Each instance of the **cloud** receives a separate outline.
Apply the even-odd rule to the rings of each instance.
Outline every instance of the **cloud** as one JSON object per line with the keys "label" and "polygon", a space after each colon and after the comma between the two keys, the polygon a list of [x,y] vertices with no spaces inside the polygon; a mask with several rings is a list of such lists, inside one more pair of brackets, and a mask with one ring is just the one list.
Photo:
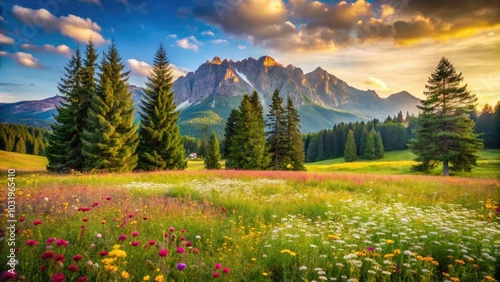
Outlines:
{"label": "cloud", "polygon": [[78,2],[84,2],[94,4],[99,6],[102,7],[102,5],[101,0],[78,0]]}
{"label": "cloud", "polygon": [[73,52],[69,46],[63,44],[58,46],[54,46],[49,44],[44,44],[43,46],[39,46],[30,44],[23,44],[19,46],[21,47],[20,48],[31,51],[38,52],[49,52],[59,54],[70,57],[73,53]]}
{"label": "cloud", "polygon": [[5,35],[0,33],[0,45],[3,44],[14,44],[15,42],[15,40],[14,39],[9,37]]}
{"label": "cloud", "polygon": [[228,41],[223,39],[215,39],[217,40],[212,40],[212,43],[217,44],[228,44]]}
{"label": "cloud", "polygon": [[32,68],[36,68],[41,69],[46,68],[45,66],[39,63],[38,64],[38,59],[37,59],[31,55],[32,54],[22,52],[10,53],[4,51],[0,51],[0,56],[10,57],[15,62],[19,65],[22,66]]}
{"label": "cloud", "polygon": [[101,45],[109,42],[109,40],[105,40],[100,33],[101,29],[100,26],[89,18],[84,19],[80,17],[71,14],[67,16],[55,17],[48,11],[44,9],[40,9],[36,10],[22,7],[18,5],[14,5],[12,9],[12,13],[15,18],[25,24],[33,26],[37,26],[43,28],[45,32],[53,32],[57,31],[64,35],[82,43],[86,43],[91,38],[96,45]]}
{"label": "cloud", "polygon": [[0,83],[0,86],[34,86],[36,85],[32,83],[28,84],[11,83],[6,82],[8,83]]}
{"label": "cloud", "polygon": [[242,45],[238,45],[238,49],[243,50],[247,48],[246,46]]}
{"label": "cloud", "polygon": [[[128,59],[127,61],[132,73],[140,76],[144,76],[145,77],[150,75],[150,72],[152,68],[152,66],[147,63],[143,61],[139,61],[135,59]],[[186,68],[178,67],[174,64],[170,64],[171,72],[172,70],[172,75],[174,80],[181,76],[185,76],[187,72],[191,71],[190,70]]]}
{"label": "cloud", "polygon": [[199,50],[199,46],[203,44],[197,40],[194,36],[190,36],[179,40],[177,40],[177,46],[181,47],[181,48],[189,50],[197,51]]}
{"label": "cloud", "polygon": [[370,77],[368,78],[363,80],[363,84],[370,88],[374,90],[383,90],[387,89],[387,86],[385,82],[384,82],[380,79],[372,77]]}
{"label": "cloud", "polygon": [[[116,2],[123,4],[126,8],[128,12],[135,11],[137,11],[144,14],[148,14],[148,12],[146,8],[146,2],[137,1],[129,0],[116,0]],[[141,2],[137,4],[130,2]]]}
{"label": "cloud", "polygon": [[167,38],[171,38],[176,39],[178,38],[176,34],[171,34],[167,36]]}
{"label": "cloud", "polygon": [[376,1],[360,0],[340,1],[312,0],[240,0],[236,1],[220,0],[195,0],[189,14],[219,29],[229,35],[247,39],[255,45],[278,51],[302,52],[307,51],[329,51],[356,45],[361,43],[382,41],[406,47],[424,41],[444,41],[456,38],[468,38],[487,28],[500,28],[500,0],[483,1],[458,0],[454,1],[448,0],[438,2],[409,0],[380,0]]}
{"label": "cloud", "polygon": [[2,16],[0,16],[0,22],[6,22],[5,18]]}
{"label": "cloud", "polygon": [[215,35],[212,31],[208,30],[209,31],[204,31],[201,33],[202,35],[211,36],[215,36]]}

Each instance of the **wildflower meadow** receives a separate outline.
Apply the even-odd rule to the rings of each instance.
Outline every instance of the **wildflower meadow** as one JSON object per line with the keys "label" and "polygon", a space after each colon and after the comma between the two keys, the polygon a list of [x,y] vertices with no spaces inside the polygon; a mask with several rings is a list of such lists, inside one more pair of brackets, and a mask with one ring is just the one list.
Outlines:
{"label": "wildflower meadow", "polygon": [[[3,264],[1,280],[36,281],[498,281],[500,274],[500,207],[500,184],[497,179],[448,178],[429,176],[400,176],[299,172],[187,171],[171,172],[60,176],[45,174],[24,173],[17,176],[16,204],[17,216],[15,243],[15,274],[8,272],[9,266]],[[9,252],[7,241],[9,231],[2,226],[1,256],[4,262]]]}

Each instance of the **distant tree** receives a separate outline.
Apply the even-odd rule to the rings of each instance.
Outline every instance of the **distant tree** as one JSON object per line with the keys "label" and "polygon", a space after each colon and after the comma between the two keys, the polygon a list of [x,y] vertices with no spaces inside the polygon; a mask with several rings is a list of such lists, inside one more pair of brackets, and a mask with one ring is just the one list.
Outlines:
{"label": "distant tree", "polygon": [[422,100],[419,109],[421,113],[417,120],[420,126],[416,131],[417,137],[411,143],[410,149],[416,156],[420,164],[414,168],[419,170],[428,171],[439,163],[443,164],[444,175],[448,176],[450,171],[470,171],[476,164],[477,157],[476,152],[482,148],[482,141],[473,131],[474,123],[470,118],[470,113],[475,110],[477,100],[476,96],[467,91],[466,86],[459,86],[463,79],[462,74],[458,74],[450,61],[443,57],[435,70],[428,79],[425,92],[426,100]]}
{"label": "distant tree", "polygon": [[173,170],[184,169],[187,167],[186,154],[182,142],[179,128],[177,124],[179,114],[176,110],[176,105],[174,101],[174,94],[172,91],[173,80],[172,71],[164,48],[161,43],[155,55],[151,72],[148,78],[144,92],[141,117],[141,125],[139,129],[140,140],[137,150],[139,159],[136,169],[143,170]]}
{"label": "distant tree", "polygon": [[345,146],[344,154],[344,158],[346,162],[352,162],[356,160],[357,159],[356,148],[355,140],[354,136],[354,132],[351,130],[349,130],[346,141]]}
{"label": "distant tree", "polygon": [[317,155],[318,151],[318,134],[316,133],[314,134],[310,134],[309,140],[309,144],[307,148],[306,155],[306,162],[308,163],[315,162],[316,160]]}
{"label": "distant tree", "polygon": [[481,134],[484,142],[484,147],[491,149],[496,149],[500,148],[500,132],[499,130],[500,114],[498,110],[500,103],[500,101],[494,109],[490,104],[486,104],[478,116],[477,121],[475,127],[475,132]]}
{"label": "distant tree", "polygon": [[368,133],[367,137],[363,154],[363,158],[368,160],[372,160],[376,158],[375,153],[375,144],[374,140],[375,132],[373,129]]}
{"label": "distant tree", "polygon": [[381,136],[377,131],[374,136],[374,140],[375,156],[376,159],[380,159],[383,158],[384,154],[384,149],[383,142]]}
{"label": "distant tree", "polygon": [[139,125],[134,125],[134,117],[135,107],[132,100],[132,95],[128,90],[127,80],[129,72],[123,72],[124,67],[115,44],[113,42],[103,57],[100,64],[99,83],[96,93],[91,98],[87,121],[82,137],[83,146],[82,151],[85,158],[85,162],[84,167],[86,171],[107,172],[127,172],[132,170],[137,166],[138,157],[136,153],[136,149],[139,142],[137,131]]}
{"label": "distant tree", "polygon": [[[232,137],[236,135],[236,125],[238,118],[240,114],[238,110],[237,109],[233,109],[230,114],[226,122],[224,139],[223,142],[223,153],[225,158],[228,158],[229,155],[231,155]],[[229,159],[227,162],[226,160],[226,168],[234,168]]]}
{"label": "distant tree", "polygon": [[304,150],[304,145],[303,140],[301,136],[300,129],[300,118],[298,112],[294,106],[292,99],[289,96],[287,100],[286,113],[286,118],[287,132],[286,136],[287,138],[286,145],[287,143],[288,160],[292,166],[287,165],[287,169],[297,171],[303,171],[307,169],[304,166],[305,157]]}
{"label": "distant tree", "polygon": [[26,152],[26,142],[25,140],[22,136],[18,138],[15,145],[14,152],[25,154]]}
{"label": "distant tree", "polygon": [[48,146],[46,151],[48,160],[47,170],[51,172],[64,173],[73,170],[81,170],[83,162],[81,151],[77,150],[77,147],[80,142],[80,134],[78,130],[77,122],[79,102],[79,98],[83,89],[82,84],[82,61],[79,49],[77,49],[65,68],[65,72],[58,86],[58,90],[63,96],[64,101],[60,105],[56,106],[57,114],[54,116],[55,122],[51,127],[53,132],[49,135]]}
{"label": "distant tree", "polygon": [[267,138],[267,142],[269,145],[271,160],[270,167],[275,170],[283,170],[289,162],[287,155],[287,129],[285,110],[283,107],[283,100],[280,96],[277,88],[273,94],[269,112],[267,115],[267,123],[268,131],[266,131]]}
{"label": "distant tree", "polygon": [[221,160],[220,148],[218,140],[216,135],[215,132],[212,132],[208,145],[207,152],[207,154],[204,160],[204,164],[206,169],[213,170],[213,169],[217,170],[221,168],[220,160]]}

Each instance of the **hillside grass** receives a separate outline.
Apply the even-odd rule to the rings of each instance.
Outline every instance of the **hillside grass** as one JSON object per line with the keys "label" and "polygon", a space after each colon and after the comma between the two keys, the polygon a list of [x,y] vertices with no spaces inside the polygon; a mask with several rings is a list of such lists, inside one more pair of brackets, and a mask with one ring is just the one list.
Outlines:
{"label": "hillside grass", "polygon": [[46,171],[46,166],[48,162],[47,158],[43,156],[37,156],[33,155],[10,152],[0,150],[0,169],[5,170],[13,168],[18,171]]}

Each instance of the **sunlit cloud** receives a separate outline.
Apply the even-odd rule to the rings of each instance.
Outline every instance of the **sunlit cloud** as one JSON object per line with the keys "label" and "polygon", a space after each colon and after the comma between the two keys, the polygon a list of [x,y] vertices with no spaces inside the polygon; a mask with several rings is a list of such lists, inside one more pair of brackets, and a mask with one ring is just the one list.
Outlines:
{"label": "sunlit cloud", "polygon": [[[131,69],[132,74],[145,77],[149,76],[152,68],[152,66],[147,63],[143,61],[139,61],[135,59],[128,59],[127,62],[129,66]],[[174,80],[181,76],[185,76],[190,70],[186,68],[179,67],[173,64],[170,64],[171,72],[172,70],[172,75]]]}
{"label": "sunlit cloud", "polygon": [[215,44],[228,44],[228,41],[224,39],[218,39],[210,41]]}
{"label": "sunlit cloud", "polygon": [[181,48],[189,50],[197,51],[199,50],[199,46],[203,44],[197,40],[194,36],[190,36],[179,40],[177,40],[177,46],[181,47]]}
{"label": "sunlit cloud", "polygon": [[15,44],[15,40],[12,38],[0,33],[0,45],[3,44],[9,45],[14,44]]}
{"label": "sunlit cloud", "polygon": [[73,53],[73,52],[69,46],[63,44],[58,46],[54,46],[49,44],[45,44],[42,46],[35,45],[31,44],[23,44],[19,46],[21,47],[19,48],[35,52],[47,52],[59,54],[70,57]]}
{"label": "sunlit cloud", "polygon": [[41,27],[46,32],[51,32],[58,31],[62,34],[75,40],[82,43],[86,43],[91,38],[96,45],[101,45],[109,42],[109,40],[105,40],[100,33],[101,29],[99,25],[88,18],[84,19],[80,17],[71,14],[67,16],[56,17],[45,9],[40,9],[36,10],[22,7],[18,5],[14,5],[12,9],[12,13],[15,18],[21,22],[28,25]]}
{"label": "sunlit cloud", "polygon": [[363,80],[363,84],[367,87],[374,90],[383,90],[387,89],[387,86],[385,82],[384,82],[380,79],[372,77],[368,77],[368,78]]}
{"label": "sunlit cloud", "polygon": [[25,67],[42,69],[46,68],[45,66],[39,63],[37,58],[33,57],[31,54],[22,52],[10,53],[4,51],[0,51],[0,56],[9,57],[15,62],[19,65]]}
{"label": "sunlit cloud", "polygon": [[210,31],[204,31],[200,34],[202,35],[209,36],[215,36],[215,35],[212,31],[208,30]]}

